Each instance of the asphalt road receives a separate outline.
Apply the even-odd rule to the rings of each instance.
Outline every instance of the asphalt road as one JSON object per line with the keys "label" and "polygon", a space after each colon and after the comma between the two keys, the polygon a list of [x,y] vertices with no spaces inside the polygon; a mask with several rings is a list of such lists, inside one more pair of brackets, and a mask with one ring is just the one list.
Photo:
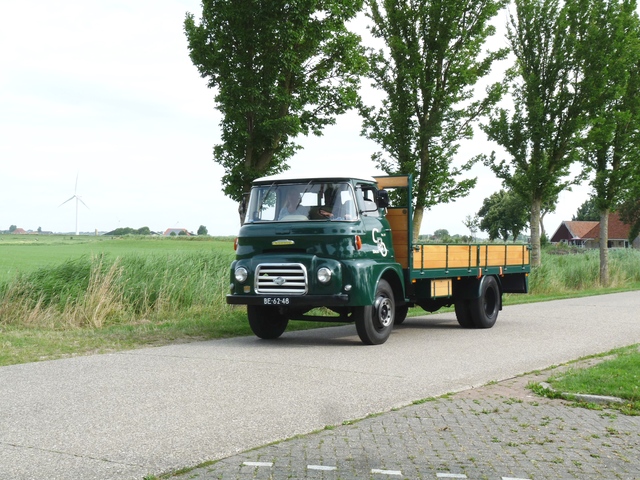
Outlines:
{"label": "asphalt road", "polygon": [[276,341],[265,341],[252,337],[202,342],[12,366],[0,368],[0,479],[137,479],[220,458],[277,440],[408,404],[415,400],[470,388],[640,341],[640,291],[509,307],[503,310],[494,329],[477,331],[460,329],[452,313],[407,319],[382,346],[362,346],[353,326],[289,333]]}

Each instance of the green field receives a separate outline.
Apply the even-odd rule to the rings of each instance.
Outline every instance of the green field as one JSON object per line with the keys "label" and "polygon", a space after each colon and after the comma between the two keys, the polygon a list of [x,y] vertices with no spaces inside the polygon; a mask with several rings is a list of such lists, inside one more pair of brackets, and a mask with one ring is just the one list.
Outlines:
{"label": "green field", "polygon": [[67,260],[85,256],[104,254],[115,256],[132,255],[144,255],[152,253],[173,253],[215,251],[233,256],[233,238],[195,237],[125,237],[41,235],[0,235],[0,282],[7,281],[19,272],[26,272],[61,263]]}
{"label": "green field", "polygon": [[[118,238],[83,236],[34,236],[0,235],[0,366],[56,358],[64,356],[136,348],[144,346],[251,334],[244,307],[227,305],[225,299],[229,286],[229,266],[234,257],[233,238],[189,237],[151,237],[129,236]],[[505,295],[505,304],[528,302],[640,289],[640,252],[633,250],[611,250],[610,256],[611,286],[602,289],[598,283],[599,259],[597,251],[576,252],[549,247],[543,253],[543,265],[530,273],[530,295]],[[289,330],[317,327],[325,324],[290,321]],[[422,309],[415,308],[408,315],[426,315]]]}

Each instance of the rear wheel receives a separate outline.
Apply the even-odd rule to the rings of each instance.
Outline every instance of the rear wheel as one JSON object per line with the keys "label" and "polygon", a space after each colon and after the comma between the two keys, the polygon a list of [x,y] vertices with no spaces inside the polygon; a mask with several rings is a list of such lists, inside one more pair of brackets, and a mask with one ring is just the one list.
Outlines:
{"label": "rear wheel", "polygon": [[470,306],[470,301],[467,299],[460,299],[455,301],[455,311],[457,320],[460,326],[464,328],[474,328],[475,326],[474,322],[471,315]]}
{"label": "rear wheel", "polygon": [[407,305],[402,306],[396,307],[394,321],[394,325],[399,325],[403,323],[407,316],[409,308]]}
{"label": "rear wheel", "polygon": [[288,324],[288,318],[280,312],[277,307],[268,307],[252,305],[247,305],[247,313],[250,326],[254,334],[260,338],[265,339],[275,339],[281,336]]}
{"label": "rear wheel", "polygon": [[395,305],[392,289],[386,280],[380,280],[377,286],[373,305],[361,307],[356,307],[354,313],[356,328],[358,334],[362,342],[368,345],[376,345],[384,343],[388,338],[394,325]]}
{"label": "rear wheel", "polygon": [[501,305],[501,296],[499,287],[496,279],[492,276],[484,276],[480,283],[480,297],[470,301],[470,312],[475,328],[491,328],[496,322]]}

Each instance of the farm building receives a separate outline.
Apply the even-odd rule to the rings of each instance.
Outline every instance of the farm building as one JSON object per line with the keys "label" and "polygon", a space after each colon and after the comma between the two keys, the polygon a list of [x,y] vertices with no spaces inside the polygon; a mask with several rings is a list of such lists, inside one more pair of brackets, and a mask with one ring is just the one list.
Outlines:
{"label": "farm building", "polygon": [[[586,248],[599,248],[600,224],[598,221],[563,221],[551,238],[551,243],[565,243]],[[617,212],[609,215],[608,239],[608,248],[640,248],[640,237],[636,238],[631,246],[628,239],[630,230],[630,226],[622,222]]]}
{"label": "farm building", "polygon": [[182,235],[191,236],[191,232],[190,234],[185,228],[169,228],[162,234],[165,236],[172,236]]}

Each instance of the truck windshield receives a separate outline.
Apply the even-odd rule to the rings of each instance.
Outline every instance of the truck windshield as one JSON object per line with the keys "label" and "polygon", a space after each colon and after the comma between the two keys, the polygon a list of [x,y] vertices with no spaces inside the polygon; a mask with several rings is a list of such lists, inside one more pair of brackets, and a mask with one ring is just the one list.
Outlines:
{"label": "truck windshield", "polygon": [[331,221],[349,221],[357,219],[356,205],[352,188],[348,183],[332,183],[311,181],[307,183],[282,183],[267,185],[260,185],[252,187],[245,223],[266,222]]}

